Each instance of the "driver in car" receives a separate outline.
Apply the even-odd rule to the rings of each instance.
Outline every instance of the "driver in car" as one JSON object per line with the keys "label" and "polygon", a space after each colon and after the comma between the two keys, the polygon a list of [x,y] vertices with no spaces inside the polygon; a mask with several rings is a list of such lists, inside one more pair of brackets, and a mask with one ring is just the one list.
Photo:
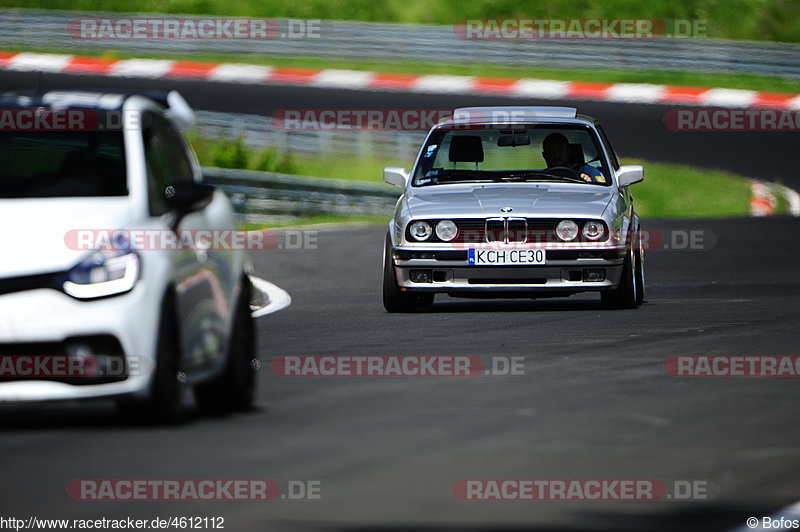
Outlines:
{"label": "driver in car", "polygon": [[571,169],[577,173],[581,178],[590,183],[606,183],[605,177],[594,167],[586,164],[580,163],[576,165],[570,163],[570,145],[568,140],[562,133],[552,133],[543,140],[543,150],[542,154],[547,164],[548,168],[562,167]]}

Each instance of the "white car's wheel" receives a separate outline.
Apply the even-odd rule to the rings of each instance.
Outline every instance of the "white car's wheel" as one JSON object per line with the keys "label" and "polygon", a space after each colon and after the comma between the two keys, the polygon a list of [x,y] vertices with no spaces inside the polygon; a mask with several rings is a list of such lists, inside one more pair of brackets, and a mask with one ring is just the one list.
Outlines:
{"label": "white car's wheel", "polygon": [[183,412],[182,405],[185,385],[180,372],[180,349],[179,332],[175,310],[174,300],[169,296],[162,307],[162,314],[158,330],[158,339],[156,353],[156,364],[147,398],[141,400],[121,399],[117,402],[118,409],[126,417],[133,421],[163,423],[167,424],[174,423],[180,420]]}
{"label": "white car's wheel", "polygon": [[250,305],[251,286],[248,278],[244,277],[241,282],[242,287],[234,313],[228,353],[228,358],[224,372],[218,377],[194,387],[194,394],[198,406],[203,412],[215,414],[236,411],[243,411],[252,408],[255,398],[257,369],[256,360],[255,324],[251,314]]}

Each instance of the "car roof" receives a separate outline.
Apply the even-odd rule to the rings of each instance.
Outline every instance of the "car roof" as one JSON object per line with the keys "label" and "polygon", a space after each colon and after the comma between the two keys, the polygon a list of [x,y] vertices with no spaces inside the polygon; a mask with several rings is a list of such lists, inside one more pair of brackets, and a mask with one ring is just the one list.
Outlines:
{"label": "car roof", "polygon": [[[194,112],[178,91],[154,91],[120,90],[109,91],[99,90],[50,90],[48,91],[32,91],[12,92],[0,94],[0,108],[33,108],[68,109],[72,108],[95,109],[106,111],[120,111],[127,101],[137,98],[143,98],[163,108],[167,117],[171,119],[179,128],[184,129],[194,121]],[[148,103],[138,100],[137,108],[147,107]]]}
{"label": "car roof", "polygon": [[577,109],[573,107],[545,106],[492,106],[490,107],[468,107],[455,109],[451,117],[447,117],[438,123],[436,127],[454,126],[467,124],[484,125],[497,125],[521,123],[547,123],[589,124],[593,125],[598,122],[592,117],[576,113]]}
{"label": "car roof", "polygon": [[120,110],[127,98],[136,95],[148,97],[158,103],[158,99],[149,96],[156,96],[140,92],[139,93],[120,91],[113,92],[96,90],[52,90],[43,92],[31,91],[10,92],[0,95],[0,106],[7,107],[24,107],[73,108],[77,107],[84,108],[93,108],[107,110]]}

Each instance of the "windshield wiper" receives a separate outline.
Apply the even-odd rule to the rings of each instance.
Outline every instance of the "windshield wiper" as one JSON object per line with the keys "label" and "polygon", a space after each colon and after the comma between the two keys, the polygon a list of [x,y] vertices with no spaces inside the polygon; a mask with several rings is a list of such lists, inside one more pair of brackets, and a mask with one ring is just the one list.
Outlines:
{"label": "windshield wiper", "polygon": [[433,175],[427,175],[418,179],[417,184],[421,186],[433,185],[443,183],[480,182],[497,181],[503,178],[492,171],[472,170],[443,170]]}

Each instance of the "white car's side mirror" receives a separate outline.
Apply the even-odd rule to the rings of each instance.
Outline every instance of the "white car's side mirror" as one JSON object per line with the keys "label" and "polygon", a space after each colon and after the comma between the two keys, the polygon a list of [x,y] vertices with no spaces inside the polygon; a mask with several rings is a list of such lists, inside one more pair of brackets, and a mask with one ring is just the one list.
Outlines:
{"label": "white car's side mirror", "polygon": [[401,188],[405,188],[408,178],[408,174],[405,168],[399,167],[385,167],[383,173],[385,182],[391,185]]}
{"label": "white car's side mirror", "polygon": [[626,166],[621,166],[616,172],[616,176],[620,187],[627,186],[644,180],[644,170],[642,165],[628,165]]}

